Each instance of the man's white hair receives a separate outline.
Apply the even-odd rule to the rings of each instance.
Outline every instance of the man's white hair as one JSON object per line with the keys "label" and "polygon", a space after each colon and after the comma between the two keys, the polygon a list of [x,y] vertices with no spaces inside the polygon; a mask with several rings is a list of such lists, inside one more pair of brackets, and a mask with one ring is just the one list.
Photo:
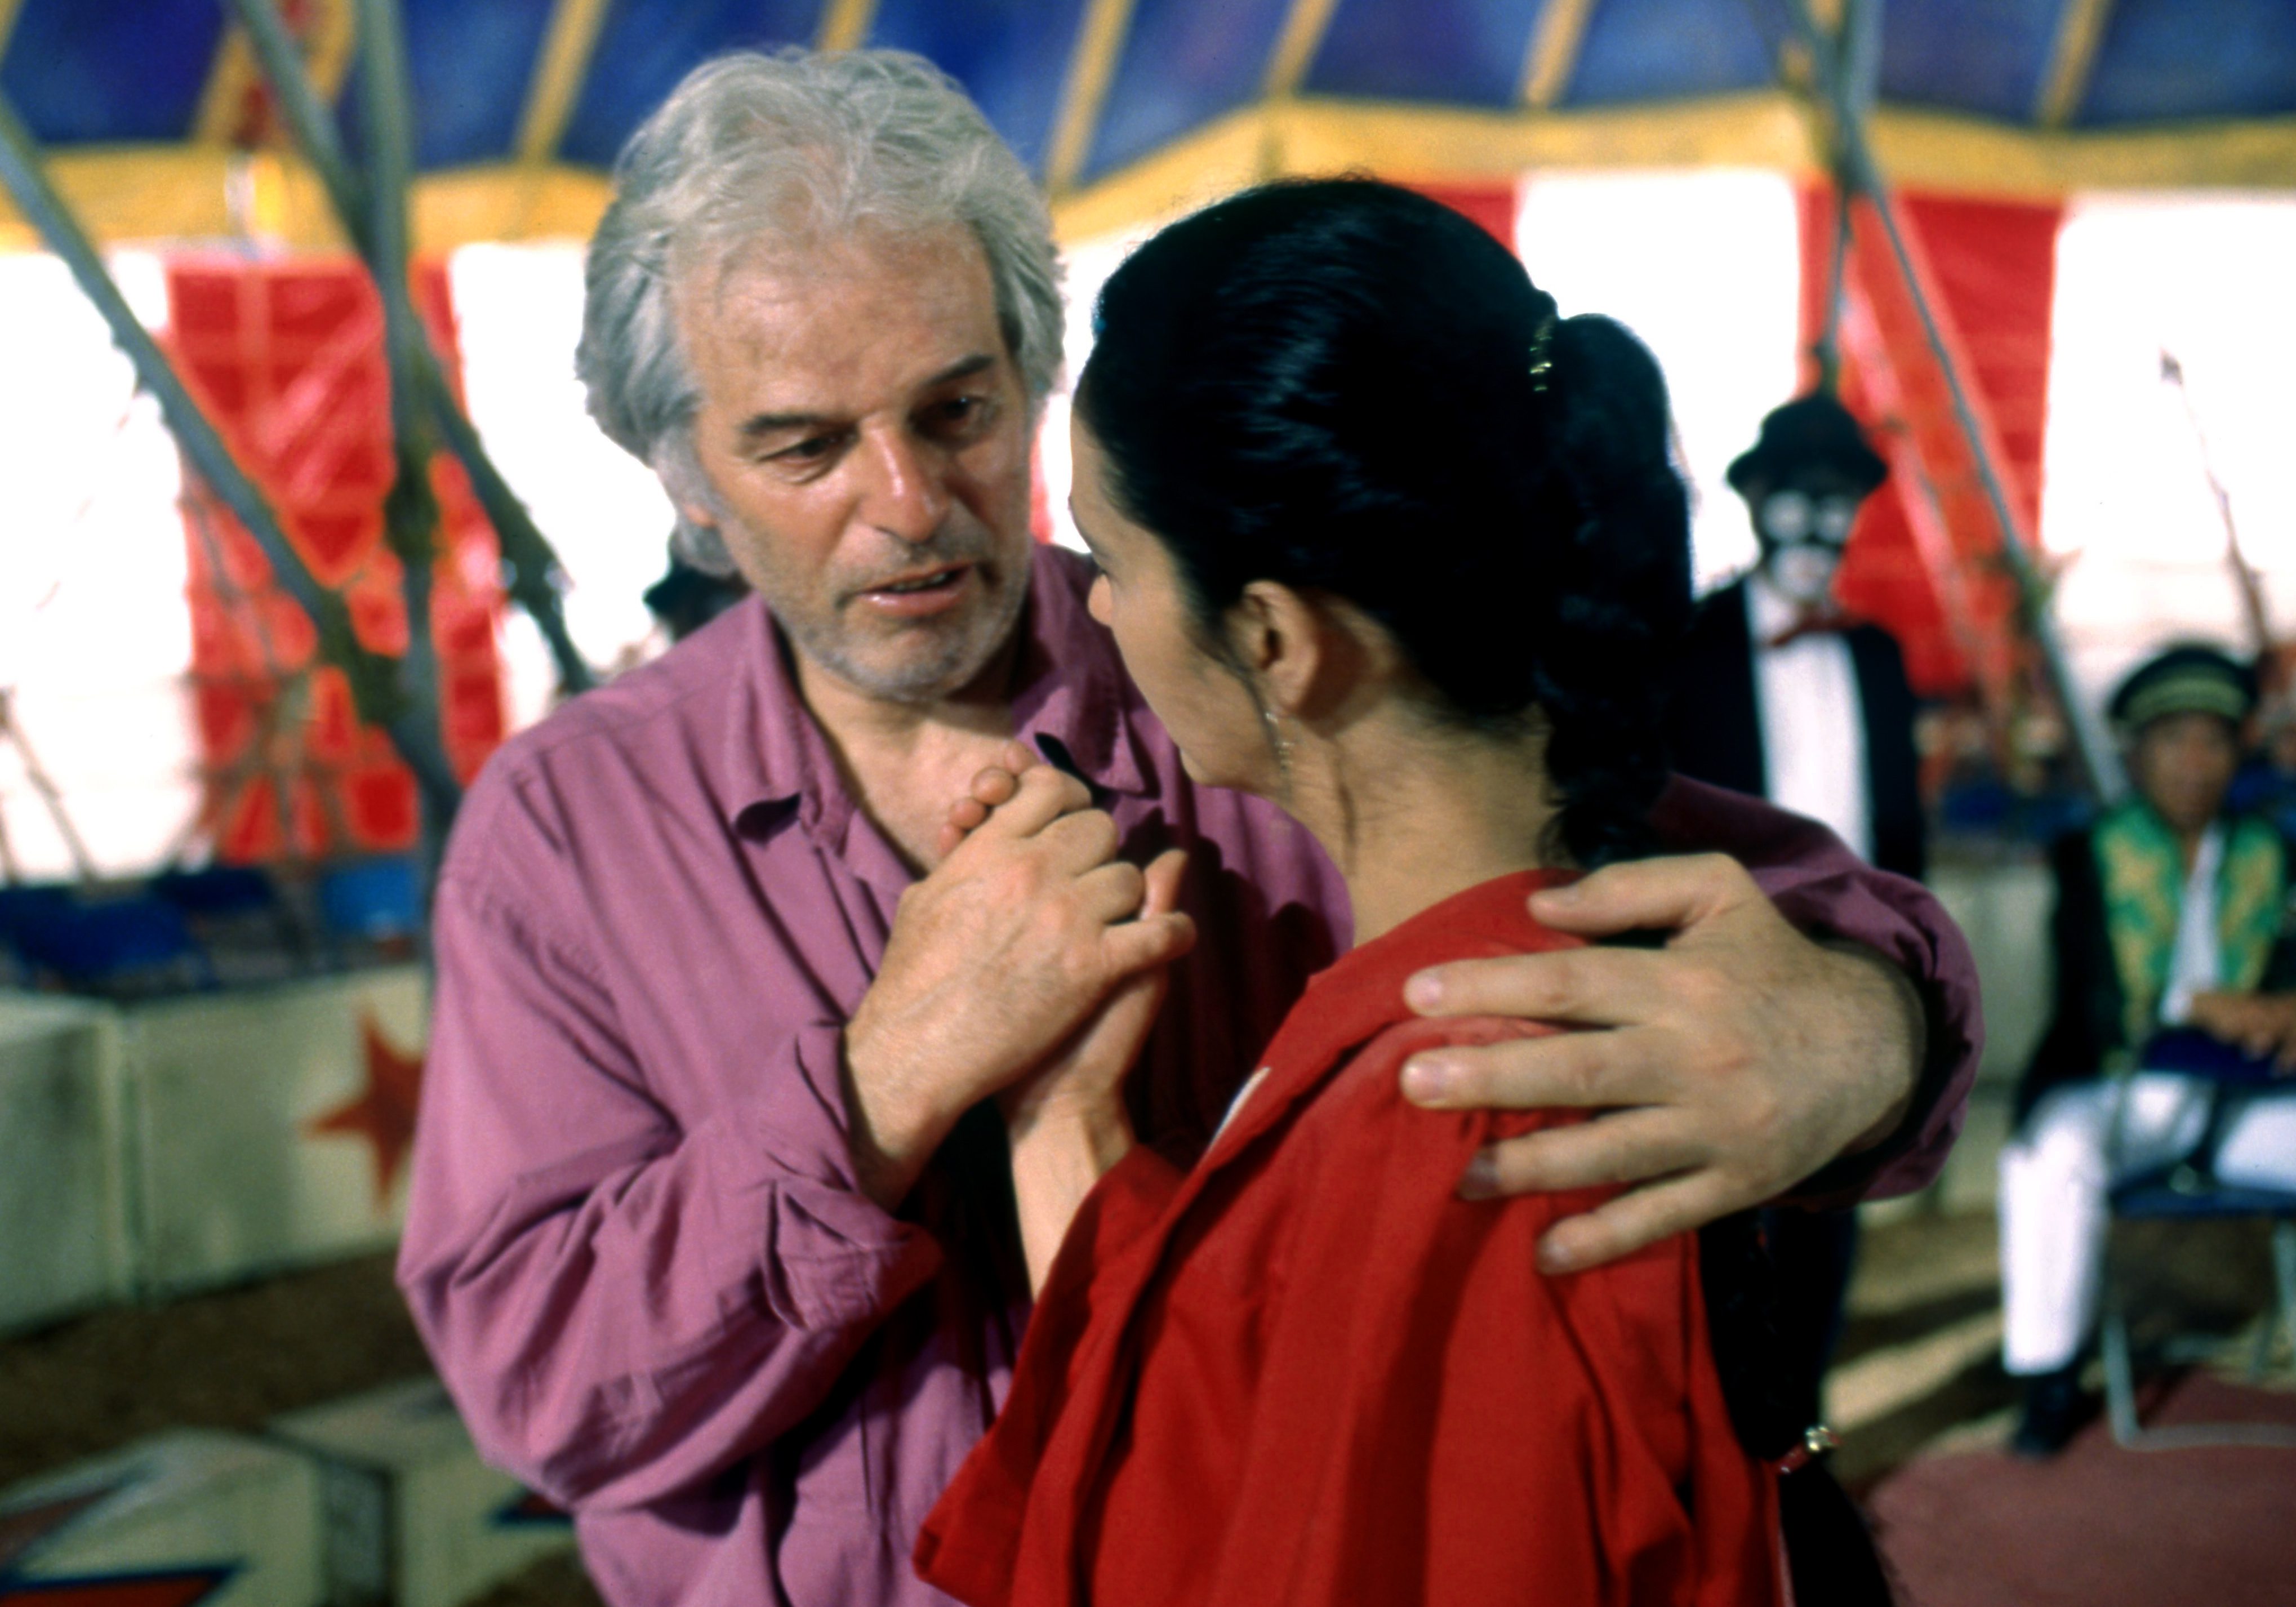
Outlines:
{"label": "man's white hair", "polygon": [[[715,272],[750,244],[783,240],[795,246],[844,236],[865,225],[905,234],[957,225],[971,229],[987,258],[1000,328],[1033,410],[1057,381],[1062,363],[1062,313],[1048,213],[1028,172],[955,82],[921,56],[890,50],[819,54],[794,48],[770,54],[742,51],[698,66],[625,144],[615,167],[615,194],[588,248],[584,327],[575,362],[594,417],[609,437],[654,468],[676,502],[717,505],[695,455],[691,427],[701,397],[678,333],[672,288],[698,265]],[[716,529],[689,522],[681,507],[672,548],[685,562],[711,573],[731,574],[733,563]]]}

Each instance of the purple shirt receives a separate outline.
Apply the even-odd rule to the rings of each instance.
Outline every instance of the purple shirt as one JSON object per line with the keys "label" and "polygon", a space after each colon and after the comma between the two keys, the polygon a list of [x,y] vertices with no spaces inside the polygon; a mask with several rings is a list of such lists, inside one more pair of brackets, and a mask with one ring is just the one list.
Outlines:
{"label": "purple shirt", "polygon": [[[400,1278],[421,1328],[484,1455],[574,1510],[589,1569],[617,1607],[658,1603],[923,1603],[945,1601],[910,1572],[915,1531],[1003,1398],[1028,1300],[1000,1135],[985,1109],[962,1123],[897,1214],[859,1193],[846,1146],[839,1032],[873,977],[908,871],[843,786],[762,603],[750,600],[658,662],[580,698],[501,750],[464,802],[436,895],[438,987]],[[1132,1085],[1142,1136],[1185,1160],[1199,1146],[1307,980],[1346,943],[1344,887],[1308,833],[1261,801],[1188,782],[1170,740],[1124,676],[1111,638],[1085,612],[1086,565],[1048,547],[1036,554],[1014,728],[1057,734],[1103,788],[1134,858],[1176,842],[1191,850],[1185,901],[1200,928]],[[1918,1186],[1949,1147],[1976,1060],[1974,971],[1953,926],[1918,889],[1862,868],[1820,830],[1728,795],[1677,785],[1660,812],[1667,837],[1739,852],[1796,922],[1834,930],[1896,955],[1931,990],[1932,1070],[1902,1154],[1844,1182],[1878,1193]]]}

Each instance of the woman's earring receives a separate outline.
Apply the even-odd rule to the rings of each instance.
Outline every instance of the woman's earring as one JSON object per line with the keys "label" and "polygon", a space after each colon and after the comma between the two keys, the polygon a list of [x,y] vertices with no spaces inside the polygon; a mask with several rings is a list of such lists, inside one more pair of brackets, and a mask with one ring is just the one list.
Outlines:
{"label": "woman's earring", "polygon": [[1268,727],[1272,749],[1282,782],[1287,788],[1290,782],[1290,764],[1292,743],[1283,733],[1280,717],[1274,709],[1263,708],[1262,712]]}

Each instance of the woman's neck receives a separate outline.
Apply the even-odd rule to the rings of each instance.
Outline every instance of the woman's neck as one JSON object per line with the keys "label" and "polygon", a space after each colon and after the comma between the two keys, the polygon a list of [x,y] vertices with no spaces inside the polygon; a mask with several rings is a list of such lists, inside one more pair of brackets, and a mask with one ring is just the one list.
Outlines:
{"label": "woman's neck", "polygon": [[1338,866],[1349,888],[1357,943],[1374,939],[1455,894],[1497,876],[1554,865],[1542,842],[1554,813],[1538,739],[1506,742],[1415,729],[1354,730],[1332,744],[1301,743],[1293,759],[1289,795],[1277,800],[1316,836]]}

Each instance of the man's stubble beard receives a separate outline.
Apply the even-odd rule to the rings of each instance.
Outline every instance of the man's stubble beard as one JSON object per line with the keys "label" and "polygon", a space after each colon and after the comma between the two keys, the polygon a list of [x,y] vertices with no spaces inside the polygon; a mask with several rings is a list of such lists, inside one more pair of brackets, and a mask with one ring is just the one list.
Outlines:
{"label": "man's stubble beard", "polygon": [[[724,525],[730,546],[750,561],[742,568],[793,649],[805,660],[864,695],[902,705],[930,704],[970,689],[1013,640],[1027,602],[1032,542],[1022,542],[1009,558],[999,553],[997,537],[983,525],[954,536],[946,530],[929,543],[902,551],[878,573],[831,578],[825,597],[816,606],[812,594],[822,580],[783,575],[770,541],[728,518]],[[880,634],[849,627],[841,615],[857,603],[857,592],[894,574],[955,563],[972,564],[981,599],[960,616],[892,624]],[[928,632],[939,637],[935,649],[918,658],[900,650]],[[889,650],[896,663],[888,668],[874,652],[856,649],[856,638]]]}
{"label": "man's stubble beard", "polygon": [[1023,566],[1017,574],[1005,573],[995,594],[961,626],[950,627],[931,621],[911,624],[894,633],[892,640],[939,628],[947,632],[937,651],[922,659],[904,659],[898,668],[882,668],[849,650],[849,633],[836,625],[791,614],[776,606],[772,593],[765,593],[767,605],[795,651],[859,693],[889,702],[910,705],[931,704],[956,695],[971,688],[1013,640],[1027,600],[1029,570]]}

